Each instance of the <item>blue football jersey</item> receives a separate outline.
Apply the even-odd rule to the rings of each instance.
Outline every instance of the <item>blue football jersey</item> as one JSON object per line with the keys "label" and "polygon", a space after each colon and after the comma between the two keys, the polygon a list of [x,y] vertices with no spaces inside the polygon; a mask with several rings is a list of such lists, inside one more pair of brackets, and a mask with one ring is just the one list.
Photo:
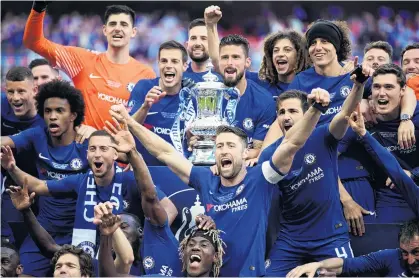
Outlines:
{"label": "blue football jersey", "polygon": [[[82,144],[78,144],[74,142],[66,146],[53,147],[48,134],[47,128],[36,127],[22,132],[11,137],[15,144],[18,154],[20,151],[33,150],[36,156],[29,159],[36,164],[39,179],[44,180],[59,180],[71,175],[77,174],[86,171],[88,167],[87,154],[88,143],[87,140]],[[38,220],[43,227],[48,231],[65,233],[71,231],[74,224],[75,202],[75,196],[61,197],[60,196],[54,197],[40,196],[39,201],[39,211]]]}
{"label": "blue football jersey", "polygon": [[[348,228],[343,213],[340,201],[338,188],[337,153],[338,142],[329,131],[329,125],[327,124],[316,128],[303,147],[295,155],[292,166],[287,176],[282,180],[278,184],[282,194],[282,206],[281,229],[279,236],[288,238],[294,241],[321,241],[327,239],[331,241],[337,238],[347,237],[349,241]],[[278,146],[282,143],[283,138],[280,139],[265,149],[262,153],[259,159],[259,163],[270,159]]]}
{"label": "blue football jersey", "polygon": [[223,266],[221,269],[220,276],[230,277],[247,276],[262,276],[265,272],[264,260],[266,244],[266,238],[267,220],[271,202],[271,197],[274,189],[274,185],[268,182],[265,178],[263,170],[264,165],[262,164],[255,167],[247,169],[247,174],[243,181],[235,186],[228,187],[221,185],[221,180],[219,176],[214,176],[208,168],[200,167],[193,167],[190,175],[189,185],[193,187],[200,193],[207,215],[211,216],[217,224],[217,228],[225,232],[221,235],[226,245],[223,260]]}
{"label": "blue football jersey", "polygon": [[179,243],[173,234],[167,221],[162,227],[151,224],[146,218],[144,225],[144,235],[142,243],[141,250],[143,261],[143,265],[146,275],[157,274],[164,276],[180,277],[182,274],[182,264],[180,260],[178,251]]}
{"label": "blue football jersey", "polygon": [[[194,72],[191,66],[191,62],[190,64],[189,62],[188,67],[184,73],[183,74],[183,78],[188,78],[192,79],[195,83],[202,82],[204,82],[203,76],[208,73],[208,71],[202,72]],[[218,77],[218,82],[222,82],[223,79],[221,75],[214,70],[211,71],[211,72]]]}
{"label": "blue football jersey", "polygon": [[[146,127],[172,145],[178,150],[183,149],[185,152],[183,137],[185,121],[179,121],[180,126],[178,132],[173,127],[178,114],[180,102],[179,95],[167,95],[161,99],[158,103],[153,104],[145,120],[144,125]],[[142,80],[137,83],[132,92],[129,102],[128,101],[131,110],[129,114],[133,115],[141,107],[149,90],[154,86],[158,86],[159,82],[159,78],[147,80]],[[152,166],[164,165],[148,152],[139,141],[135,137],[137,149],[142,155],[147,165]],[[188,111],[191,111],[191,117],[195,111],[193,108],[193,101],[189,102]]]}
{"label": "blue football jersey", "polygon": [[[275,102],[270,94],[264,89],[251,80],[247,80],[247,86],[243,95],[241,96],[236,108],[235,121],[231,124],[244,130],[248,137],[248,143],[252,144],[253,140],[258,140],[263,141],[271,124],[276,120],[276,107]],[[227,101],[225,100],[223,109],[226,114]]]}
{"label": "blue football jersey", "polygon": [[290,84],[290,83],[279,82],[275,84],[272,84],[265,80],[263,80],[259,79],[258,72],[256,72],[246,71],[245,75],[248,80],[252,80],[253,81],[271,93],[271,94],[275,101],[279,95],[287,90]]}

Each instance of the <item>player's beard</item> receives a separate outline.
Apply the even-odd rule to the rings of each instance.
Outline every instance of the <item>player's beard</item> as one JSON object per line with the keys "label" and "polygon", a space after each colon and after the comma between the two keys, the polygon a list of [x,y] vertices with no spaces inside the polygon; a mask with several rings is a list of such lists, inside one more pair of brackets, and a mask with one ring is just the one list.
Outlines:
{"label": "player's beard", "polygon": [[227,174],[222,171],[222,168],[221,163],[217,164],[218,172],[220,175],[221,176],[226,179],[232,179],[236,177],[240,172],[242,167],[242,164],[243,162],[239,164],[235,163],[235,161],[232,161],[232,171]]}
{"label": "player's beard", "polygon": [[209,54],[206,50],[204,46],[201,46],[199,49],[201,50],[203,54],[200,56],[195,56],[193,53],[194,49],[198,49],[193,47],[189,52],[188,50],[188,54],[192,61],[196,62],[197,63],[202,63],[208,60],[209,58]]}
{"label": "player's beard", "polygon": [[236,78],[235,78],[231,80],[227,80],[225,77],[225,74],[223,77],[224,86],[225,85],[228,87],[235,87],[240,81],[243,77],[244,75],[244,71],[240,72],[237,71],[237,73]]}

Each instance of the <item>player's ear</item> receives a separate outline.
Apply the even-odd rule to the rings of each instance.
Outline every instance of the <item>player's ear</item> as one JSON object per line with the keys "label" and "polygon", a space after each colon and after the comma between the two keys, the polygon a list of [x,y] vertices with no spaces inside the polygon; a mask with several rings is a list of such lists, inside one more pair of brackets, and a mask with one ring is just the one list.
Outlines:
{"label": "player's ear", "polygon": [[220,259],[218,253],[216,252],[214,252],[213,260],[213,264],[214,264],[218,263],[219,259]]}
{"label": "player's ear", "polygon": [[244,150],[243,151],[242,156],[244,160],[248,159],[249,151],[249,149],[248,148],[244,146]]}
{"label": "player's ear", "polygon": [[104,36],[108,35],[106,33],[106,24],[104,24],[102,28],[103,34]]}
{"label": "player's ear", "polygon": [[186,71],[188,67],[188,63],[186,62],[184,62],[183,65],[183,72],[185,72]]}
{"label": "player's ear", "polygon": [[72,112],[70,116],[70,121],[73,122],[74,122],[77,117],[77,113],[76,112]]}
{"label": "player's ear", "polygon": [[[409,86],[408,88],[406,84],[405,86],[401,88],[400,95],[400,97],[403,97],[407,91],[408,94],[410,90],[413,91]],[[413,94],[415,93],[413,92],[412,92]]]}
{"label": "player's ear", "polygon": [[246,58],[245,67],[246,69],[250,68],[251,64],[251,58],[249,57]]}
{"label": "player's ear", "polygon": [[133,27],[132,31],[131,38],[134,38],[136,36],[138,29],[137,31],[137,27]]}

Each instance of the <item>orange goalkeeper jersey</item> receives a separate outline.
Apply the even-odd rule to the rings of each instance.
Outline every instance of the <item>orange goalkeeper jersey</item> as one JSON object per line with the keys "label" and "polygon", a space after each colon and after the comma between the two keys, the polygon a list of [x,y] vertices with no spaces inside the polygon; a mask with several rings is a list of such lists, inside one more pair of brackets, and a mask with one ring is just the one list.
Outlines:
{"label": "orange goalkeeper jersey", "polygon": [[414,90],[416,97],[416,98],[419,102],[419,75],[412,77],[407,81],[407,86]]}
{"label": "orange goalkeeper jersey", "polygon": [[76,88],[81,90],[86,104],[84,124],[89,125],[97,129],[103,129],[106,120],[111,120],[109,112],[111,105],[123,103],[126,107],[130,97],[130,93],[134,86],[139,80],[155,78],[155,73],[151,68],[137,61],[132,56],[127,64],[116,64],[109,61],[104,53],[100,53],[82,48],[70,46],[65,46],[54,43],[45,38],[43,32],[43,23],[45,12],[39,13],[32,10],[26,24],[23,41],[25,46],[47,59],[53,65],[67,73],[71,78]]}

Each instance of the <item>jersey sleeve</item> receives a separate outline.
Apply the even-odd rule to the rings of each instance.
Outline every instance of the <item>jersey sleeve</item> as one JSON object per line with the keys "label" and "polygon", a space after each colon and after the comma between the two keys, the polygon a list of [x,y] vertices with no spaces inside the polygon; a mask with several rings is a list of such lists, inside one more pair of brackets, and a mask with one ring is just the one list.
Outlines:
{"label": "jersey sleeve", "polygon": [[352,143],[356,141],[357,136],[356,134],[352,129],[348,129],[344,137],[339,141],[338,150],[339,153],[343,153],[347,151],[347,150]]}
{"label": "jersey sleeve", "polygon": [[83,174],[78,174],[76,175],[71,175],[61,180],[47,180],[46,182],[48,189],[52,196],[53,195],[58,195],[64,193],[69,193],[76,192],[78,195],[81,182]]}
{"label": "jersey sleeve", "polygon": [[193,166],[190,174],[190,178],[189,183],[188,185],[192,187],[200,193],[203,191],[205,191],[209,190],[206,185],[207,184],[208,184],[212,177],[213,176],[211,171],[206,167]]}
{"label": "jersey sleeve", "polygon": [[256,124],[254,133],[252,137],[254,140],[258,140],[263,141],[272,123],[275,121],[276,117],[276,111],[275,102],[270,97],[269,102],[269,103],[261,115],[261,116],[259,120]]}
{"label": "jersey sleeve", "polygon": [[369,78],[365,84],[364,88],[363,99],[367,99],[371,96],[372,92],[372,78]]}
{"label": "jersey sleeve", "polygon": [[13,141],[15,145],[15,147],[18,153],[23,151],[27,151],[32,149],[33,147],[33,143],[36,139],[37,135],[39,132],[43,132],[41,129],[37,128],[30,128],[19,133],[11,136],[10,137]]}
{"label": "jersey sleeve", "polygon": [[78,75],[82,70],[87,57],[91,55],[95,55],[94,53],[82,48],[69,46],[65,46],[52,42],[44,37],[43,28],[43,23],[45,15],[45,12],[39,13],[33,10],[32,9],[25,27],[23,42],[25,46],[48,60],[52,66],[55,66],[67,73],[72,78]]}
{"label": "jersey sleeve", "polygon": [[415,183],[404,171],[394,156],[382,146],[372,137],[370,133],[367,133],[361,140],[365,148],[368,153],[376,163],[390,178],[400,191],[403,197],[418,217],[419,215],[419,189]]}
{"label": "jersey sleeve", "polygon": [[136,113],[140,108],[144,102],[145,98],[147,92],[145,92],[145,82],[141,79],[135,86],[132,91],[128,102],[130,110],[130,115],[132,115]]}
{"label": "jersey sleeve", "polygon": [[381,276],[385,276],[388,271],[388,268],[392,261],[397,260],[399,255],[397,249],[389,249],[387,250],[383,250],[366,255],[354,258],[349,258],[344,260],[344,262],[341,276],[346,277],[355,277],[359,275],[371,273],[379,273]]}

